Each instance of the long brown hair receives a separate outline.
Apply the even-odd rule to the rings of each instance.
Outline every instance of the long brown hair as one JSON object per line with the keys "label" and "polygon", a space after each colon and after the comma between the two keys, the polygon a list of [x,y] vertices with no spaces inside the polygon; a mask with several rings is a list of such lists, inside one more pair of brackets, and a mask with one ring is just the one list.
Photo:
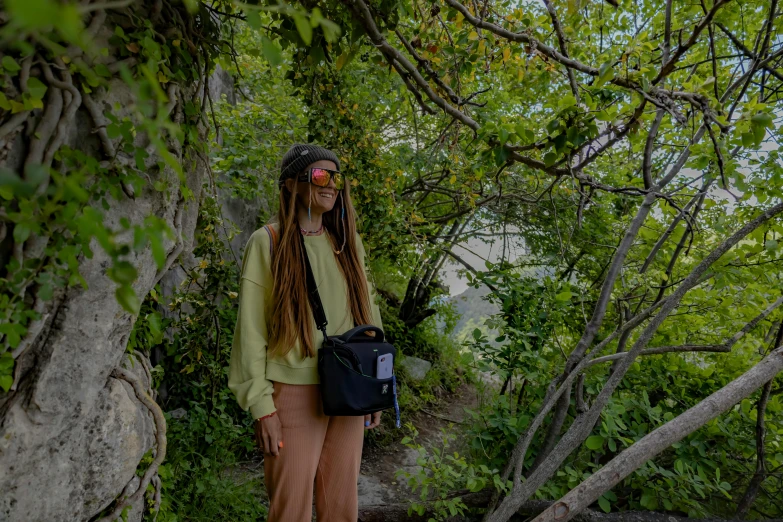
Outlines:
{"label": "long brown hair", "polygon": [[[312,326],[312,315],[307,295],[304,259],[305,252],[300,239],[300,229],[297,217],[297,195],[282,184],[279,196],[279,208],[277,219],[279,230],[279,243],[275,249],[272,261],[273,289],[273,306],[268,320],[269,340],[269,349],[272,354],[284,356],[293,348],[298,339],[302,348],[302,357],[314,357],[317,351]],[[356,215],[350,199],[350,183],[345,183],[332,210],[323,214],[323,225],[336,252],[346,241],[344,249],[336,258],[347,285],[349,306],[355,325],[369,324],[371,320],[368,288],[365,274],[359,259],[356,242]]]}

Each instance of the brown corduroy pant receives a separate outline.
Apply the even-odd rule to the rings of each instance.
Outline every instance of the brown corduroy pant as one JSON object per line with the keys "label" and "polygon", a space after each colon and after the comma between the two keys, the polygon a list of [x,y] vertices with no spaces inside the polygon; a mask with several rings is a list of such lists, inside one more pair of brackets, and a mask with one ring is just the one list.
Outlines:
{"label": "brown corduroy pant", "polygon": [[358,518],[358,480],[361,460],[364,426],[364,417],[331,417],[324,415],[323,411],[319,385],[291,385],[275,382],[273,398],[282,427],[282,439],[284,444],[278,456],[265,455],[265,480],[270,502],[268,522],[309,522],[312,518],[313,491],[315,487],[315,503],[318,522],[356,522]]}

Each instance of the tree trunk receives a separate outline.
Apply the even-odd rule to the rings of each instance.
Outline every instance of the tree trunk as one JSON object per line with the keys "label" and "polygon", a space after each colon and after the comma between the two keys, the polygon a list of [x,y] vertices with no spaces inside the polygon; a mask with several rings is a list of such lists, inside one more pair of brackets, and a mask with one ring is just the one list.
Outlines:
{"label": "tree trunk", "polygon": [[[95,241],[91,241],[92,258],[79,257],[79,270],[88,287],[71,286],[41,306],[42,320],[23,341],[25,348],[15,355],[15,389],[0,398],[0,519],[23,521],[88,520],[106,508],[129,485],[125,493],[133,493],[138,482],[135,473],[142,456],[155,445],[155,424],[147,406],[141,403],[130,384],[111,375],[116,366],[124,366],[150,390],[149,364],[140,353],[129,361],[124,351],[136,318],[121,307],[115,295],[117,285],[105,275],[113,261]],[[185,170],[183,180],[168,166],[159,171],[156,165],[161,158],[153,150],[144,173],[151,182],[144,189],[115,201],[107,195],[111,209],[103,211],[99,201],[91,203],[104,215],[105,226],[121,231],[120,218],[127,218],[132,225],[141,225],[151,215],[165,222],[177,237],[163,239],[168,269],[182,251],[191,251],[206,165],[175,139],[166,139],[169,150]],[[62,143],[100,161],[112,161],[106,149],[119,145],[106,137],[104,114],[111,112],[120,119],[131,115],[130,108],[138,102],[132,89],[118,78],[108,80],[108,87],[85,90],[74,76],[75,92],[68,95],[76,107],[75,114],[62,116],[67,133]],[[51,85],[44,109],[30,112],[23,127],[0,138],[0,149],[11,152],[0,158],[0,166],[20,173],[42,137],[32,135],[48,109],[59,102]],[[132,286],[141,301],[167,271],[158,269],[150,249],[125,256],[139,272]],[[195,86],[168,84],[170,118],[181,124],[186,102],[198,97]],[[89,21],[98,47],[118,51],[108,43],[115,26],[101,9]],[[149,139],[141,131],[135,137],[137,147],[148,146]],[[149,12],[151,7],[138,2],[127,9]],[[194,196],[186,202],[180,189],[184,184]],[[150,185],[159,180],[168,188],[161,192]],[[124,241],[133,237],[132,228],[119,237]],[[54,76],[67,76],[63,69],[55,69]],[[131,513],[131,520],[139,520],[140,513]],[[48,147],[57,150],[52,136]],[[201,126],[199,139],[206,138]],[[180,16],[189,17],[183,8]],[[44,61],[48,53],[40,51]]]}

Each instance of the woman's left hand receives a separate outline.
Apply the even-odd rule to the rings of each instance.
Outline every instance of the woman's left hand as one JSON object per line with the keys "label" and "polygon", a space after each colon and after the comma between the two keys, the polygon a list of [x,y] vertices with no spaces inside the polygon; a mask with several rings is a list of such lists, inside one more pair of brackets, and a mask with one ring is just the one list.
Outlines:
{"label": "woman's left hand", "polygon": [[370,415],[369,414],[364,416],[365,422],[365,429],[372,429],[378,426],[380,423],[381,412],[376,412]]}

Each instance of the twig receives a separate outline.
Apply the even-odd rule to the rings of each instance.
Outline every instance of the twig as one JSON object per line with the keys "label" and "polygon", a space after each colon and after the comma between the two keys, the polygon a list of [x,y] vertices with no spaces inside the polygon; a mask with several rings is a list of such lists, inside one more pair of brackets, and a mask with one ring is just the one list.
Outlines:
{"label": "twig", "polygon": [[[569,57],[566,46],[566,40],[561,26],[555,10],[550,0],[544,0],[544,3],[551,18],[553,27],[556,33],[560,49],[563,55],[567,58]],[[576,79],[573,70],[570,68],[566,67],[566,69],[571,89],[578,103],[580,100]]]}
{"label": "twig", "polygon": [[452,419],[449,418],[439,414],[432,412],[429,411],[421,407],[421,411],[426,414],[440,419],[448,421],[455,424],[465,424],[465,422]]}

